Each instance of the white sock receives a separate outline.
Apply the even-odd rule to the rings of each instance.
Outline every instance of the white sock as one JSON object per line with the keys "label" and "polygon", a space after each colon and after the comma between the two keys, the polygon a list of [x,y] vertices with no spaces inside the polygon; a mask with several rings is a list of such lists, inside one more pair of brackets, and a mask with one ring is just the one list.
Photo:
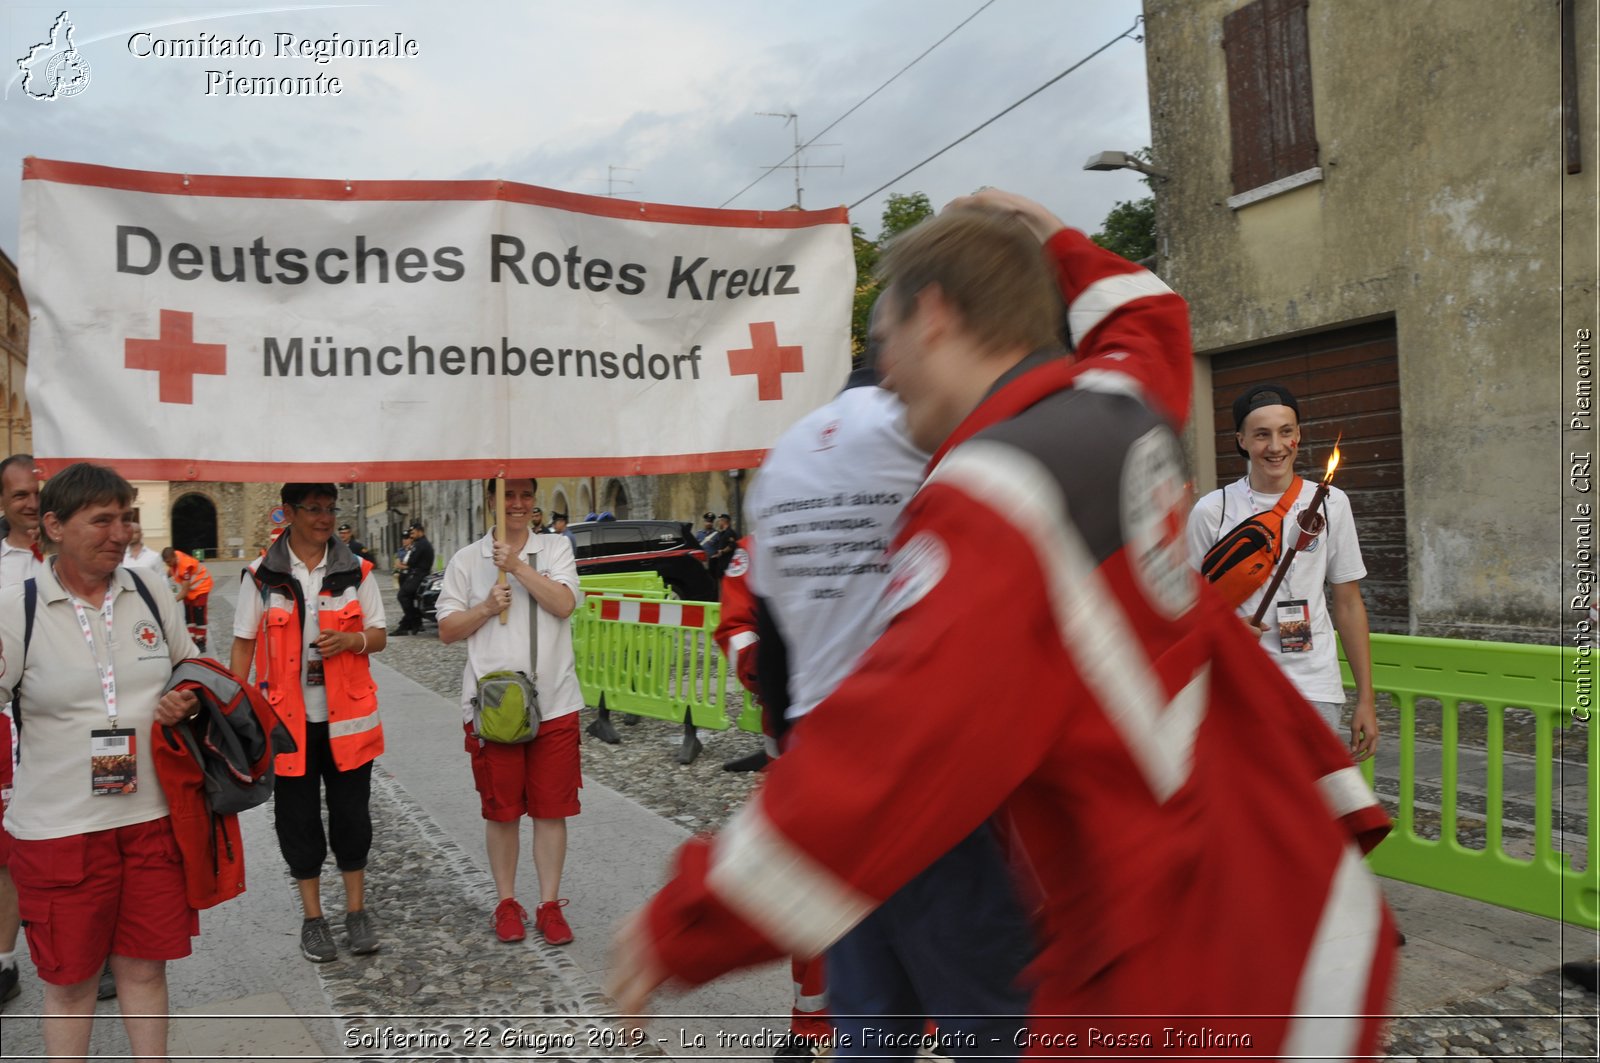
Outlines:
{"label": "white sock", "polygon": [[17,966],[16,955],[15,949],[11,950],[13,951],[0,953],[0,968],[13,968]]}

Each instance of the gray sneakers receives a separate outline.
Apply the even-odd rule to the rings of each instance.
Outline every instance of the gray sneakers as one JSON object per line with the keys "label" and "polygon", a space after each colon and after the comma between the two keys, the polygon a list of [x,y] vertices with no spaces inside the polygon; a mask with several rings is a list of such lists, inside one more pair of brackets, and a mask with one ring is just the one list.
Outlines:
{"label": "gray sneakers", "polygon": [[[303,920],[301,935],[301,951],[307,959],[317,963],[329,962],[337,959],[338,951],[334,936],[325,917]],[[381,947],[372,918],[366,910],[347,912],[344,923],[348,950],[355,955],[366,955],[377,952]]]}
{"label": "gray sneakers", "polygon": [[363,955],[374,953],[381,948],[370,914],[365,910],[347,912],[345,920],[345,927],[349,949],[352,954]]}
{"label": "gray sneakers", "polygon": [[324,916],[303,920],[301,935],[301,951],[308,960],[317,963],[331,962],[337,958],[337,948],[330,928]]}

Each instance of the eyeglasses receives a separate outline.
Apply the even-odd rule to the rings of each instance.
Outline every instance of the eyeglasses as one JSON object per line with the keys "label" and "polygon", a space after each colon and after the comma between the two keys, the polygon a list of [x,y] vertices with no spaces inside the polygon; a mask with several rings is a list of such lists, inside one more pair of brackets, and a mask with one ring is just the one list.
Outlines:
{"label": "eyeglasses", "polygon": [[315,517],[330,517],[335,516],[339,513],[339,509],[335,506],[331,507],[313,506],[309,506],[296,504],[294,508]]}

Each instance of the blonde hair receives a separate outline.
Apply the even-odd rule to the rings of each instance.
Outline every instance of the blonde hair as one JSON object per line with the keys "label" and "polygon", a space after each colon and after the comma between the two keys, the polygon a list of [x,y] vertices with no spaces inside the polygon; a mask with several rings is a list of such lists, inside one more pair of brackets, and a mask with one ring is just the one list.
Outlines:
{"label": "blonde hair", "polygon": [[1019,220],[990,209],[966,208],[944,211],[892,239],[875,271],[902,318],[919,291],[936,284],[967,328],[984,346],[997,349],[1023,347],[1030,350],[1059,344],[1063,309],[1054,275],[1037,239]]}

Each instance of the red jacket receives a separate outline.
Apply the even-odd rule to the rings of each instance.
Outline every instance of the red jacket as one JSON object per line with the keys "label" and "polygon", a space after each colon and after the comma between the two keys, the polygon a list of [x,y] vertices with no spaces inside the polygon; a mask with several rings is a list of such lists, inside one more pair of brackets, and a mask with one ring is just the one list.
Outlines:
{"label": "red jacket", "polygon": [[743,686],[753,694],[760,694],[757,682],[755,645],[759,640],[757,632],[756,600],[749,587],[748,581],[752,536],[746,536],[740,540],[724,573],[719,592],[720,602],[719,624],[714,633],[714,637]]}
{"label": "red jacket", "polygon": [[1028,1054],[1354,1055],[1375,1051],[1392,962],[1393,926],[1359,850],[1381,839],[1389,824],[1342,747],[1224,604],[1187,565],[1182,538],[1186,480],[1172,427],[1188,407],[1191,355],[1184,304],[1151,275],[1066,231],[1047,244],[1060,268],[1080,361],[1031,360],[1001,383],[936,454],[930,479],[907,508],[882,609],[885,630],[850,677],[795,729],[793,747],[769,769],[766,784],[716,840],[695,839],[680,852],[675,877],[645,910],[660,960],[674,977],[692,983],[785,953],[815,954],[828,946],[913,875],[992,815],[1009,834],[1045,906]]}

